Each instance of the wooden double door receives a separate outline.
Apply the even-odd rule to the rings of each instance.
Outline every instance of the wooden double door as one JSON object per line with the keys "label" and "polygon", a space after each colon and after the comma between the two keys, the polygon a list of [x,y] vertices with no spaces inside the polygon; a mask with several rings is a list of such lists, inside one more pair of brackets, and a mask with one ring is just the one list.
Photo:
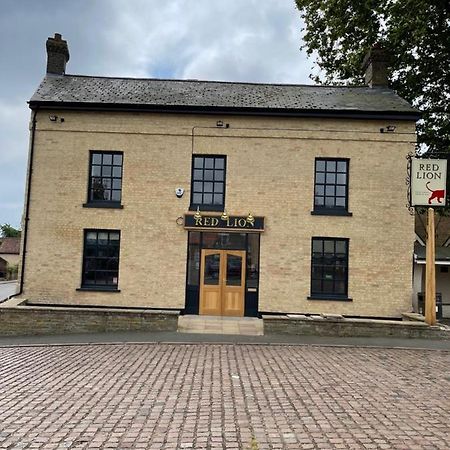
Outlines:
{"label": "wooden double door", "polygon": [[200,306],[199,311],[200,315],[233,316],[244,316],[246,252],[242,250],[228,250],[202,249],[201,254],[200,299]]}

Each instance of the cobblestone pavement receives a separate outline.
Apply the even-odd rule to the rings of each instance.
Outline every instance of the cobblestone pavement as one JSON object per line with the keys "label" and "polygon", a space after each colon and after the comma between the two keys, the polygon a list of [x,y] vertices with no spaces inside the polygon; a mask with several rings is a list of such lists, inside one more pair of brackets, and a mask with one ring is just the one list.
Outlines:
{"label": "cobblestone pavement", "polygon": [[0,448],[14,449],[31,448],[54,449],[249,449],[450,449],[450,352],[428,350],[265,345],[155,344],[0,347]]}

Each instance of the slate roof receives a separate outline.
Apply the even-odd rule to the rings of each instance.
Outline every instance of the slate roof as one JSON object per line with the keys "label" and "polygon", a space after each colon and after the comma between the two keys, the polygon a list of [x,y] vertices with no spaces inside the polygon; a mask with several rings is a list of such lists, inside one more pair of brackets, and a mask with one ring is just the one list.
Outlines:
{"label": "slate roof", "polygon": [[20,252],[20,237],[8,237],[4,238],[0,238],[0,254],[19,254]]}
{"label": "slate roof", "polygon": [[419,112],[388,88],[372,88],[365,86],[345,87],[283,84],[271,84],[185,80],[115,78],[71,75],[47,75],[29,102],[31,108],[38,106],[49,106],[113,108],[188,111],[219,111],[275,114],[286,113],[308,115],[314,112],[347,113],[398,115],[414,119],[419,117]]}

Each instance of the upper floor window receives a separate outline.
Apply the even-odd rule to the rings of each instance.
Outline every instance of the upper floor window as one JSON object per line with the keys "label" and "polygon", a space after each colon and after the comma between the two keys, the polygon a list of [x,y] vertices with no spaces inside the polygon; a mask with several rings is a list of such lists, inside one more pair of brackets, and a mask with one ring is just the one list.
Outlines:
{"label": "upper floor window", "polygon": [[313,237],[312,242],[311,277],[311,298],[336,298],[347,299],[348,287],[348,254],[349,240],[344,238],[329,238]]}
{"label": "upper floor window", "polygon": [[348,214],[348,177],[349,159],[334,159],[316,158],[315,163],[314,209],[313,213],[320,214],[340,214],[347,215]]}
{"label": "upper floor window", "polygon": [[82,288],[90,288],[104,290],[117,290],[118,285],[119,265],[120,237],[120,231],[116,230],[85,230],[84,239],[83,265],[82,284]]}
{"label": "upper floor window", "polygon": [[121,201],[122,179],[123,153],[119,152],[90,151],[90,172],[89,181],[88,204],[94,204],[100,206],[120,206]]}
{"label": "upper floor window", "polygon": [[192,163],[191,200],[191,205],[190,209],[194,210],[198,207],[202,210],[219,211],[223,211],[225,203],[225,186],[226,164],[226,156],[204,155],[194,155]]}

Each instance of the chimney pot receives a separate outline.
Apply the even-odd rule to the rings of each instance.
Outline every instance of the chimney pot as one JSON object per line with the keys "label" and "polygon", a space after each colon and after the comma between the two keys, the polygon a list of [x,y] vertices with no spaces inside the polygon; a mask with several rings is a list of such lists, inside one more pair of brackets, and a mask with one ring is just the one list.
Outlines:
{"label": "chimney pot", "polygon": [[365,74],[365,83],[372,88],[373,87],[387,87],[389,83],[388,74],[388,70],[389,56],[386,50],[379,43],[375,43],[365,56],[362,65],[362,69]]}
{"label": "chimney pot", "polygon": [[62,75],[65,73],[66,65],[70,57],[68,48],[67,41],[62,39],[62,35],[58,33],[55,33],[53,38],[51,37],[48,38],[46,43],[47,55],[47,74],[53,74]]}

